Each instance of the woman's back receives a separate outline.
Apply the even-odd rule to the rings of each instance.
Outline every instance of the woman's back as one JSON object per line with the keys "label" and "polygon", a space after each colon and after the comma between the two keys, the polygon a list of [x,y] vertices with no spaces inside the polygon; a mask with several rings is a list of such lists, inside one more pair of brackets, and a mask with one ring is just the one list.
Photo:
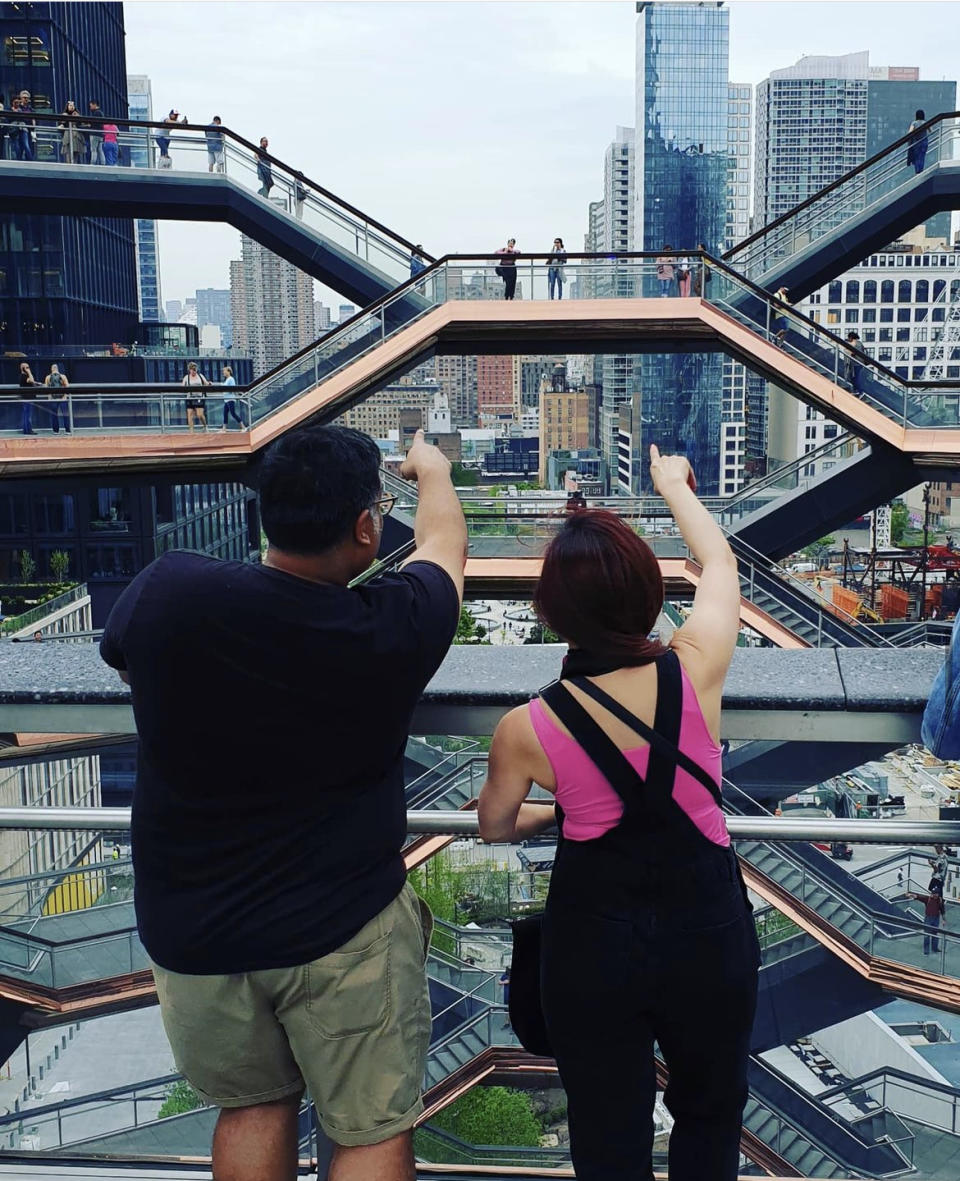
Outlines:
{"label": "woman's back", "polygon": [[[564,814],[563,835],[572,840],[594,840],[616,827],[623,815],[623,803],[607,780],[553,712],[538,698],[529,704],[530,719],[538,741],[553,770],[555,797]],[[681,664],[682,704],[678,748],[706,772],[720,788],[722,751],[708,728],[693,683]],[[595,684],[650,727],[654,725],[657,703],[657,672],[655,664],[634,668],[626,668],[592,679]],[[706,787],[684,768],[678,766],[673,787],[673,799],[706,838],[720,847],[728,847],[729,841],[723,814]],[[647,775],[650,745],[626,724],[575,687],[574,696],[622,752],[641,779]]]}

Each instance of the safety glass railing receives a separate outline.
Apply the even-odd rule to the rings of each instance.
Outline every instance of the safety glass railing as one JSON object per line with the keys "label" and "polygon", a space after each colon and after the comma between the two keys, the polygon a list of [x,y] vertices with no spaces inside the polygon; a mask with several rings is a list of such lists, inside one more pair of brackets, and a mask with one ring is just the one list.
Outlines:
{"label": "safety glass railing", "polygon": [[59,396],[43,385],[26,388],[31,396],[0,394],[0,435],[52,435],[101,436],[155,434],[181,435],[196,432],[205,432],[247,436],[251,420],[251,399],[248,393],[212,384],[165,387],[152,391],[149,387],[112,389],[105,385],[94,391],[67,387]]}
{"label": "safety glass railing", "polygon": [[951,162],[960,157],[960,114],[953,112],[938,115],[856,168],[726,253],[724,260],[752,280],[758,281],[778,263],[806,249],[853,218],[887,201],[898,191],[907,189],[921,173],[937,164]]}
{"label": "safety glass railing", "polygon": [[[430,982],[433,1025],[425,1086],[430,1114],[425,1127],[427,1139],[418,1137],[418,1157],[444,1164],[443,1146],[454,1145],[457,1163],[476,1165],[533,1159],[522,1144],[473,1145],[469,1134],[470,1114],[483,1099],[474,1093],[468,1105],[456,1101],[488,1076],[491,1061],[500,1062],[497,1084],[514,1092],[536,1143],[527,1143],[531,1154],[548,1143],[551,1167],[567,1161],[566,1104],[559,1090],[550,1105],[525,1100],[527,1074],[507,1009],[512,919],[542,909],[549,883],[549,868],[522,869],[524,863],[545,867],[556,855],[549,833],[523,844],[479,845],[473,828],[413,874],[413,883],[438,915],[426,971]],[[20,1049],[11,1060],[12,1083],[17,1089],[19,1108],[0,1120],[0,1149],[10,1152],[34,1151],[41,1160],[45,1153],[69,1147],[73,1158],[113,1159],[141,1140],[110,1140],[110,1134],[134,1131],[148,1139],[164,1129],[158,1155],[197,1155],[197,1139],[210,1136],[213,1114],[174,1074],[87,1095],[76,1095],[73,1065],[79,1045],[53,1051],[50,1030],[30,1032],[32,1072],[42,1063],[45,1075],[31,1088]],[[876,1119],[886,1120],[884,1132],[863,1125],[840,1101],[823,1103],[817,1095],[793,1092],[786,1108],[781,1094],[753,1088],[745,1115],[745,1128],[769,1148],[790,1157],[800,1135],[829,1158],[834,1140],[868,1148],[887,1137],[906,1151],[895,1120],[907,1114],[899,1100],[913,1088],[910,1083],[899,1090],[891,1087]],[[759,911],[756,918],[764,956],[779,980],[803,969],[810,938],[785,921],[779,925]],[[658,1106],[659,1150],[665,1149],[671,1122]],[[61,1077],[73,1079],[70,1091],[53,1091]],[[97,987],[98,1005],[108,1004],[109,988]],[[877,1080],[843,1080],[868,1090]],[[825,1006],[823,1024],[833,1023],[833,1009]],[[304,1136],[309,1130],[310,1113],[304,1110]],[[775,988],[765,1003],[779,1005]],[[473,1064],[482,1054],[488,1056],[473,1074]]]}
{"label": "safety glass railing", "polygon": [[749,481],[741,490],[729,497],[720,507],[712,509],[721,524],[729,528],[752,513],[768,507],[782,496],[814,485],[831,469],[858,453],[863,445],[853,434],[839,432],[836,436],[787,464],[780,466],[766,475]]}
{"label": "safety glass railing", "polygon": [[331,193],[271,154],[268,146],[250,143],[226,127],[204,126],[182,122],[148,123],[92,120],[81,114],[75,121],[64,116],[44,116],[31,112],[23,117],[9,111],[0,113],[0,128],[4,128],[6,160],[55,166],[84,165],[100,168],[127,168],[155,170],[159,180],[167,173],[206,174],[214,185],[220,176],[260,198],[272,214],[292,219],[365,263],[395,286],[410,276],[414,257],[428,265],[432,257]]}

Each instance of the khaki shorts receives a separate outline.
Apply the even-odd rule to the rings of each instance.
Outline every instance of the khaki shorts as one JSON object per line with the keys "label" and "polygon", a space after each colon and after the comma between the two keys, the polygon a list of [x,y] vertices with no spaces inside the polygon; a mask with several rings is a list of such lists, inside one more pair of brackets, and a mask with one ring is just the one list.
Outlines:
{"label": "khaki shorts", "polygon": [[298,1096],[308,1087],[324,1132],[337,1144],[348,1146],[377,1144],[411,1128],[423,1108],[421,1090],[431,1030],[431,1009],[424,967],[432,928],[431,914],[408,883],[396,899],[338,950],[302,966],[223,976],[184,975],[153,967],[164,1026],[179,1070],[208,1103],[222,1107],[244,1107]]}

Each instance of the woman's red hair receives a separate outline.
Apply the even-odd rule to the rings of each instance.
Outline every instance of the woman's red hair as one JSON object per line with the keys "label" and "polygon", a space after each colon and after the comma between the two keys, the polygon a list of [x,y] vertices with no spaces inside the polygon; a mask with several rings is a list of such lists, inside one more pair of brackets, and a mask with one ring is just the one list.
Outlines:
{"label": "woman's red hair", "polygon": [[665,593],[658,563],[649,546],[616,514],[602,510],[585,510],[569,516],[546,550],[533,604],[540,618],[566,641],[597,656],[626,665],[639,665],[651,662],[666,650],[663,645],[648,638],[662,608]]}

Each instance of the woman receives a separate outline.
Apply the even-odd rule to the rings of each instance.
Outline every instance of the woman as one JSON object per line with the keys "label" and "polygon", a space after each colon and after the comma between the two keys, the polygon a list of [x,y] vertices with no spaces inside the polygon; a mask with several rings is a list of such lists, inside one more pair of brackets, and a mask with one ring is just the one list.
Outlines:
{"label": "woman", "polygon": [[685,298],[690,296],[691,291],[692,275],[689,257],[681,257],[678,261],[676,274],[678,287],[678,292],[679,296]]}
{"label": "woman", "polygon": [[63,132],[61,140],[62,159],[68,163],[82,162],[85,155],[85,137],[79,129],[77,123],[79,113],[73,100],[68,100],[62,114],[65,122],[57,125]]}
{"label": "woman", "polygon": [[[237,411],[235,396],[231,395],[225,399],[223,407],[223,418],[222,431],[226,431],[228,427],[228,421],[231,416],[242,430],[245,424]],[[224,385],[228,387],[235,387],[236,383],[231,366],[225,366],[223,371],[224,377]]]}
{"label": "woman", "polygon": [[69,385],[66,375],[60,372],[58,365],[54,363],[44,381],[44,386],[54,392],[50,394],[52,401],[51,411],[52,417],[52,429],[54,433],[59,433],[61,415],[63,420],[63,424],[66,432],[71,433],[69,410],[66,391]]}
{"label": "woman", "polygon": [[[187,423],[189,430],[193,431],[195,417],[205,431],[208,427],[205,414],[206,400],[202,394],[195,394],[186,398]],[[207,387],[210,383],[207,378],[199,373],[196,362],[189,362],[187,373],[182,380],[182,385],[186,387]]]}
{"label": "woman", "polygon": [[164,121],[163,134],[158,134],[155,138],[160,151],[159,168],[172,168],[172,159],[169,154],[172,128],[177,125],[179,118],[179,112],[171,109]]}
{"label": "woman", "polygon": [[33,430],[33,421],[32,417],[33,403],[37,398],[36,387],[40,384],[34,379],[28,362],[22,362],[19,367],[19,375],[20,397],[23,402],[22,411],[22,433],[26,435],[37,433]]}
{"label": "woman", "polygon": [[505,248],[499,248],[495,253],[501,256],[501,260],[496,269],[496,273],[504,281],[504,300],[514,300],[517,278],[515,259],[520,253],[516,248],[516,242],[515,238],[509,238]]}
{"label": "woman", "polygon": [[487,841],[517,841],[531,837],[553,823],[553,811],[525,800],[534,781],[554,794],[561,831],[542,930],[542,1000],[546,1024],[568,1099],[572,1159],[578,1181],[647,1181],[651,1176],[656,1040],[670,1073],[665,1102],[675,1120],[669,1147],[671,1181],[735,1181],[760,954],[750,908],[720,807],[721,753],[719,737],[722,686],[739,633],[739,588],[736,562],[719,528],[694,495],[695,482],[688,461],[651,450],[651,476],[703,570],[692,612],[666,648],[648,637],[663,604],[663,585],[655,556],[627,524],[611,513],[593,510],[570,514],[547,550],[535,602],[538,615],[570,645],[560,679],[536,700],[505,715],[495,733],[479,805],[480,833]]}
{"label": "woman", "polygon": [[694,284],[694,293],[697,297],[704,298],[707,293],[707,289],[712,280],[712,271],[706,260],[707,250],[705,244],[701,242],[697,248],[700,253],[697,262]]}
{"label": "woman", "polygon": [[557,292],[557,299],[562,300],[565,277],[564,269],[567,259],[565,247],[561,238],[557,237],[553,243],[553,248],[548,257],[548,277],[549,299],[553,301],[555,288]]}
{"label": "woman", "polygon": [[[659,256],[656,261],[656,271],[660,289],[660,297],[665,298],[669,296],[671,287],[675,272],[672,257]],[[663,246],[664,255],[673,249],[669,243]]]}
{"label": "woman", "polygon": [[[778,347],[782,347],[786,334],[788,326],[787,316],[783,314],[774,306],[773,313],[772,327],[775,334],[774,342]],[[782,286],[774,293],[774,298],[787,307],[792,306],[789,297],[789,290],[786,286]]]}
{"label": "woman", "polygon": [[916,109],[915,116],[908,129],[908,133],[914,133],[908,144],[908,149],[906,162],[908,166],[912,164],[917,175],[923,171],[928,147],[928,136],[926,131],[919,131],[920,126],[927,120],[923,109]]}

